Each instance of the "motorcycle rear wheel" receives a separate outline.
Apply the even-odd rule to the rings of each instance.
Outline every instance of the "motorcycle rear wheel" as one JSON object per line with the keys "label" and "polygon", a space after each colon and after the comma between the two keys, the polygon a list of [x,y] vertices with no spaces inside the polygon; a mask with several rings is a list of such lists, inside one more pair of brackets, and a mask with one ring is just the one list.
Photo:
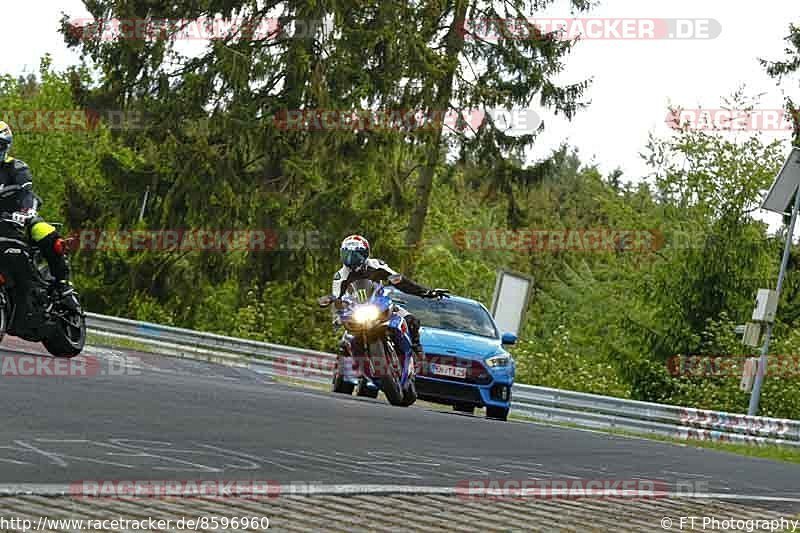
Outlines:
{"label": "motorcycle rear wheel", "polygon": [[2,340],[7,330],[8,326],[8,311],[6,305],[0,303],[0,343]]}

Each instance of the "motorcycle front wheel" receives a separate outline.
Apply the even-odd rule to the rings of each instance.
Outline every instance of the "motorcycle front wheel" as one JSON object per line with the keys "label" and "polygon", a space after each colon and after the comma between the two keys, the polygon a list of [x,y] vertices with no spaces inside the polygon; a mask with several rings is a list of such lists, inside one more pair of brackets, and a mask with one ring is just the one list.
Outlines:
{"label": "motorcycle front wheel", "polygon": [[378,360],[382,360],[382,364],[385,369],[384,375],[380,379],[381,389],[391,405],[396,406],[403,406],[404,396],[400,386],[398,374],[393,363],[396,359],[391,345],[384,342],[375,342],[371,350],[370,356]]}
{"label": "motorcycle front wheel", "polygon": [[415,376],[410,376],[407,383],[405,391],[403,395],[403,400],[400,405],[407,407],[412,405],[416,402],[417,398],[417,394],[415,384]]}
{"label": "motorcycle front wheel", "polygon": [[80,354],[84,347],[86,339],[86,330],[85,317],[79,313],[72,313],[72,314],[60,316],[56,318],[57,324],[52,335],[42,341],[42,342],[47,351],[55,357],[66,358],[71,358]]}

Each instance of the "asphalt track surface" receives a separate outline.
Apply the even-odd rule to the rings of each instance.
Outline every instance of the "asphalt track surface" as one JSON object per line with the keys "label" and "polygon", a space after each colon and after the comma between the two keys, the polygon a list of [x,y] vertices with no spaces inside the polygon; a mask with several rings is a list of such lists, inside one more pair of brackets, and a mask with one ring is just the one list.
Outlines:
{"label": "asphalt track surface", "polygon": [[[281,483],[413,485],[423,487],[455,487],[470,480],[546,479],[559,480],[657,480],[673,487],[694,484],[698,492],[800,499],[800,466],[680,445],[523,422],[503,422],[422,407],[393,408],[383,400],[355,398],[283,385],[253,371],[118,349],[88,347],[81,357],[96,372],[72,377],[1,375],[3,422],[0,426],[0,484],[69,484],[89,480],[267,480]],[[38,346],[6,338],[3,343],[2,358],[46,357]],[[800,512],[799,503],[787,502],[767,506],[788,513]]]}

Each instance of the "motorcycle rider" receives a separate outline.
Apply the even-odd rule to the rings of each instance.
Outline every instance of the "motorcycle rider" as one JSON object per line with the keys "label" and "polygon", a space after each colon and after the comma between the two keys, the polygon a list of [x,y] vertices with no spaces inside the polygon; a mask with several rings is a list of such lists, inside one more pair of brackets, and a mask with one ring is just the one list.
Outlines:
{"label": "motorcycle rider", "polygon": [[[342,297],[350,284],[358,279],[369,279],[375,282],[386,281],[392,276],[398,276],[397,272],[393,270],[382,260],[370,257],[370,245],[365,237],[358,235],[350,235],[341,242],[340,255],[343,266],[334,276],[332,288],[332,295],[337,299]],[[402,276],[400,281],[394,284],[397,289],[405,293],[426,298],[440,298],[449,296],[448,290],[440,289],[428,289]],[[417,359],[421,360],[423,352],[420,340],[420,322],[415,316],[401,307],[396,307],[396,313],[404,318],[408,326],[413,350]]]}
{"label": "motorcycle rider", "polygon": [[47,262],[51,273],[55,279],[51,290],[61,304],[73,310],[79,310],[79,305],[75,291],[69,280],[69,268],[65,257],[66,245],[54,226],[47,223],[38,215],[37,210],[41,203],[40,198],[34,194],[31,171],[27,164],[9,155],[13,139],[12,131],[7,123],[0,121],[0,213],[6,213],[6,220],[17,226],[16,235],[8,231],[8,225],[0,224],[4,231],[6,237],[19,238],[20,234],[24,234],[24,238],[35,245]]}

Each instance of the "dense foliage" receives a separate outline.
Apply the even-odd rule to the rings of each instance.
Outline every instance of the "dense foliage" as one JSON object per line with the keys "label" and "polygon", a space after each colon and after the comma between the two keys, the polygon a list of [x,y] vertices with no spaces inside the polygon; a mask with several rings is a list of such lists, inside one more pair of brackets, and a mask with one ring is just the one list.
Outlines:
{"label": "dense foliage", "polygon": [[[256,20],[279,9],[282,29],[307,20],[325,21],[303,37],[284,30],[255,40],[240,35],[212,41],[199,54],[183,55],[168,31],[153,39],[101,39],[64,21],[65,40],[85,54],[87,66],[55,73],[45,58],[39,78],[0,78],[0,109],[123,110],[144,118],[115,129],[103,120],[80,132],[17,130],[14,153],[32,166],[48,217],[66,222],[67,230],[274,229],[283,245],[269,252],[153,250],[79,250],[73,257],[77,283],[89,310],[283,343],[330,350],[334,341],[329,314],[313,305],[315,297],[326,292],[337,265],[338,241],[348,233],[359,232],[371,239],[376,254],[428,284],[488,302],[498,267],[532,274],[536,290],[517,355],[520,381],[650,400],[743,411],[748,397],[738,390],[738,378],[674,377],[667,370],[674,355],[746,355],[732,328],[748,319],[756,289],[774,285],[783,235],[769,235],[765,224],[753,218],[758,202],[783,160],[787,146],[755,136],[738,140],[720,132],[679,129],[672,137],[643,140],[650,177],[629,181],[618,171],[606,177],[566,145],[535,165],[520,164],[525,151],[544,130],[514,137],[488,118],[478,125],[436,122],[426,128],[291,130],[275,119],[292,110],[410,109],[459,111],[540,104],[570,116],[580,110],[585,83],[560,87],[554,82],[573,43],[539,33],[530,38],[470,39],[464,20],[480,16],[495,20],[541,8],[550,2],[509,0],[498,13],[496,3],[459,0],[410,3],[399,1],[366,2],[355,12],[327,2],[178,1],[162,14],[145,0],[94,0],[85,4],[96,18],[196,18],[215,14]],[[473,230],[605,230],[648,232],[655,240],[641,248],[507,250],[465,245],[463,236]],[[800,283],[794,255],[776,330],[775,354],[800,353]],[[800,379],[768,378],[761,405],[763,414],[800,417]],[[790,75],[798,61],[793,57],[769,67],[776,76]],[[573,0],[574,9],[587,9],[587,3]]]}

